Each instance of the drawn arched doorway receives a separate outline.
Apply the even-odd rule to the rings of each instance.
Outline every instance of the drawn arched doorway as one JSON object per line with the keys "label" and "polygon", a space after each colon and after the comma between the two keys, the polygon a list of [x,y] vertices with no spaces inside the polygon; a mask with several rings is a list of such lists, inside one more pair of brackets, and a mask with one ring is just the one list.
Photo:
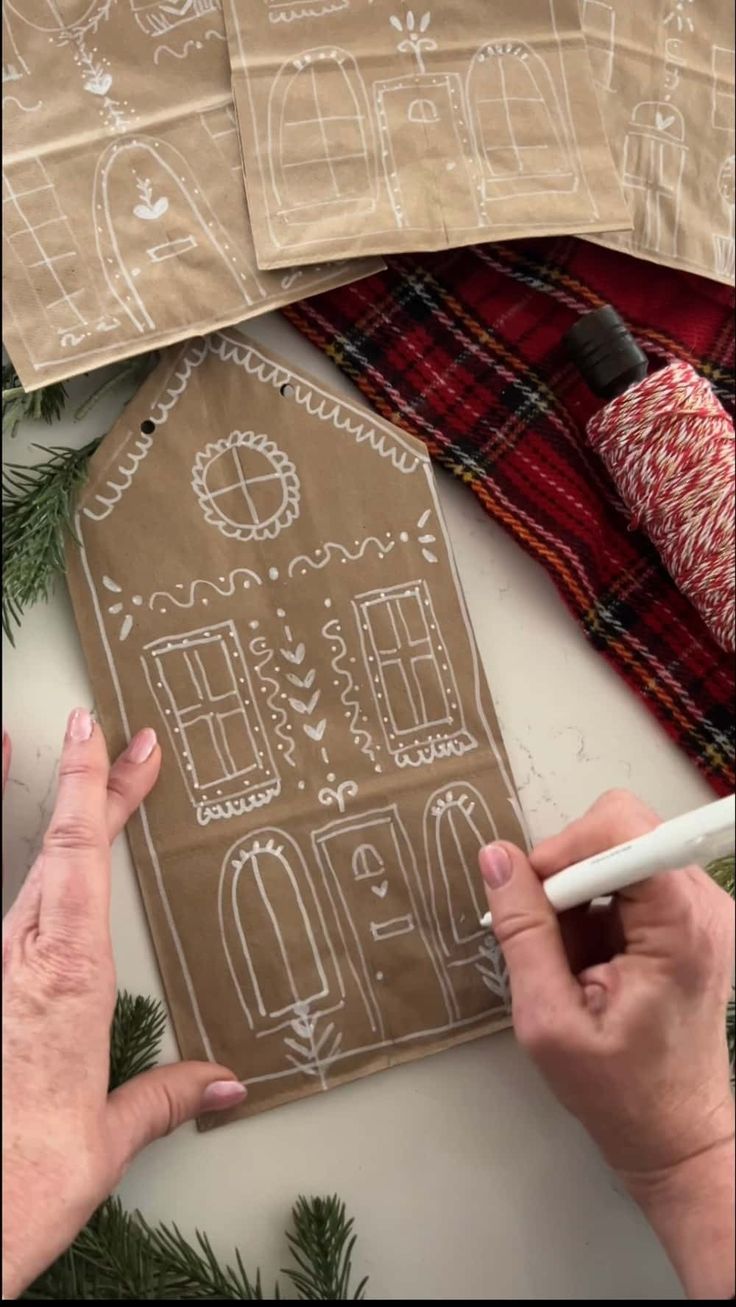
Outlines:
{"label": "drawn arched doorway", "polygon": [[310,49],[283,64],[274,80],[269,99],[268,137],[271,178],[278,219],[289,225],[310,223],[329,216],[372,213],[376,202],[376,182],[370,109],[362,76],[353,55],[333,46]]}
{"label": "drawn arched doorway", "polygon": [[109,288],[139,333],[179,326],[183,307],[192,298],[193,288],[201,284],[202,298],[223,308],[252,302],[249,286],[254,274],[241,250],[222,226],[183,155],[169,143],[141,135],[112,142],[101,156],[96,169],[93,201],[98,252]]}
{"label": "drawn arched doorway", "polygon": [[252,1029],[264,1032],[277,1029],[306,1014],[317,1014],[329,1006],[333,1011],[343,997],[332,948],[304,858],[295,840],[279,829],[262,829],[240,840],[226,855],[221,872],[218,903],[221,934],[227,962],[240,1004]]}
{"label": "drawn arched doorway", "polygon": [[467,95],[472,132],[481,167],[481,193],[484,201],[491,202],[529,195],[569,192],[577,188],[578,175],[567,146],[563,112],[547,66],[538,54],[523,42],[486,43],[474,56],[467,78]]}

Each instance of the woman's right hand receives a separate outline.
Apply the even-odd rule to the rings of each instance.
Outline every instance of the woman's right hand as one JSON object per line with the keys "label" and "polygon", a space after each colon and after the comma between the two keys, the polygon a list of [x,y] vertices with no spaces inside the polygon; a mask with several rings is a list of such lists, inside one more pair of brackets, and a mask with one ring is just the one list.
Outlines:
{"label": "woman's right hand", "polygon": [[734,918],[732,899],[699,867],[690,867],[661,874],[617,894],[609,910],[581,908],[557,917],[542,890],[542,880],[574,862],[648,832],[660,819],[632,795],[617,790],[601,798],[585,816],[534,849],[529,859],[511,844],[494,844],[481,852],[481,865],[496,934],[508,964],[516,1035],[535,1060],[558,1098],[584,1125],[648,1216],[691,1296],[729,1298],[734,1292],[733,1214],[734,1196],[734,1107],[725,1034],[725,1012],[733,980]]}

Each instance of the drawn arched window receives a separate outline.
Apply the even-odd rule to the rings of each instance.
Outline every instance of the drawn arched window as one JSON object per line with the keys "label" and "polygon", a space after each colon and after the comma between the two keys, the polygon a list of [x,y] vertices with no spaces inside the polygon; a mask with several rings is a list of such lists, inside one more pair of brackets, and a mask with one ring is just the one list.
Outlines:
{"label": "drawn arched window", "polygon": [[224,535],[244,541],[272,539],[295,520],[299,513],[300,485],[294,466],[284,453],[264,434],[234,431],[223,440],[209,444],[198,455],[193,468],[192,484],[207,521],[217,527]]}
{"label": "drawn arched window", "polygon": [[295,840],[279,829],[264,829],[245,837],[230,849],[223,862],[219,890],[219,919],[227,963],[242,1006],[252,1028],[268,1029],[294,1015],[318,1011],[330,998],[336,1003],[341,997],[330,945],[305,861]]}
{"label": "drawn arched window", "polygon": [[678,249],[682,177],[687,153],[684,118],[676,107],[666,102],[643,102],[635,106],[624,143],[622,180],[625,188],[634,193],[632,197],[636,206],[636,246],[663,254],[676,255]]}
{"label": "drawn arched window", "polygon": [[413,123],[433,123],[438,121],[439,117],[439,112],[437,106],[433,101],[426,99],[416,99],[411,102],[408,112],[409,121]]}
{"label": "drawn arched window", "polygon": [[[113,141],[99,158],[95,174],[93,198],[97,248],[108,286],[138,332],[181,324],[183,287],[190,292],[191,269],[207,268],[209,298],[220,306],[252,303],[248,287],[254,275],[246,256],[222,225],[204,195],[185,157],[166,141],[140,136]],[[209,168],[215,164],[209,136],[193,122],[189,132],[202,131],[201,148],[209,153]],[[224,184],[230,185],[229,173],[222,164]]]}
{"label": "drawn arched window", "polygon": [[311,49],[282,65],[271,87],[268,120],[271,174],[278,215],[288,223],[312,222],[322,214],[368,213],[375,207],[376,187],[370,109],[362,76],[353,55],[332,46]]}
{"label": "drawn arched window", "polygon": [[467,93],[476,148],[483,165],[483,194],[487,201],[506,199],[518,196],[576,189],[578,179],[566,145],[563,113],[549,71],[540,56],[524,43],[486,43],[475,55],[468,74]]}
{"label": "drawn arched window", "polygon": [[465,784],[445,786],[431,797],[425,810],[425,838],[427,846],[427,862],[430,878],[430,900],[443,952],[449,958],[456,956],[458,950],[483,938],[480,919],[486,909],[482,896],[478,868],[478,852],[481,847],[497,838],[496,826],[485,801],[473,786]]}

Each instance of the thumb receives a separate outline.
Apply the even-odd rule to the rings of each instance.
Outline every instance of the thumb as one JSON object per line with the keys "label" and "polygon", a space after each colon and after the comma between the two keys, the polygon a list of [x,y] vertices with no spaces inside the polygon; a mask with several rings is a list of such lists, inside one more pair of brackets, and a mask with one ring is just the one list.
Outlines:
{"label": "thumb", "polygon": [[151,1142],[170,1133],[186,1122],[201,1114],[236,1107],[246,1099],[246,1087],[226,1068],[207,1062],[181,1062],[147,1071],[126,1082],[111,1093],[107,1099],[108,1124],[112,1146],[121,1170],[125,1169],[134,1156]]}
{"label": "thumb", "polygon": [[515,1025],[527,1015],[538,1016],[542,1010],[557,1009],[579,999],[579,988],[570,970],[556,915],[544,892],[541,882],[524,853],[513,844],[500,842],[482,848],[478,857],[493,921],[493,930],[504,954],[510,979]]}

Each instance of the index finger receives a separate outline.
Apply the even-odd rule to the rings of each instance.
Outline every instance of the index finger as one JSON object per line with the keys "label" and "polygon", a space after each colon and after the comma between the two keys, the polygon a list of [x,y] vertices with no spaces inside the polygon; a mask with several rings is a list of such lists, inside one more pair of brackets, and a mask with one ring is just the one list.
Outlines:
{"label": "index finger", "polygon": [[110,881],[109,840],[107,826],[107,783],[109,764],[105,741],[101,730],[86,709],[77,709],[70,715],[60,765],[56,803],[40,856],[41,861],[39,926],[42,933],[89,934],[90,929],[108,924]]}
{"label": "index finger", "polygon": [[660,818],[634,795],[624,790],[612,790],[601,796],[582,817],[571,823],[559,834],[540,843],[532,851],[529,859],[537,874],[543,879],[587,858],[647,833],[660,824]]}

